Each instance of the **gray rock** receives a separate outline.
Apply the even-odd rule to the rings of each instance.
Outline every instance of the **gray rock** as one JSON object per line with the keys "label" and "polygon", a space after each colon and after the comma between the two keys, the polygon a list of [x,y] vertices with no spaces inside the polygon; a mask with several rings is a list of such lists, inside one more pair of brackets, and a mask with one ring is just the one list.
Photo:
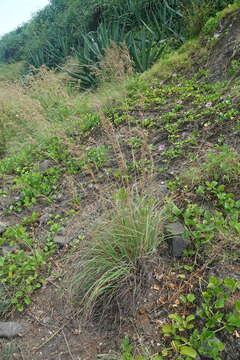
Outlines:
{"label": "gray rock", "polygon": [[9,338],[11,338],[17,336],[21,336],[25,331],[23,325],[17,322],[11,321],[13,322],[0,322],[0,337]]}
{"label": "gray rock", "polygon": [[39,171],[44,172],[48,170],[48,169],[52,167],[52,164],[50,160],[45,159],[44,161],[39,164]]}
{"label": "gray rock", "polygon": [[169,192],[168,188],[167,187],[164,183],[161,183],[159,186],[160,192],[164,195],[166,196]]}
{"label": "gray rock", "polygon": [[49,213],[47,213],[43,214],[39,219],[39,222],[40,226],[46,224],[47,224],[47,223],[49,220]]}
{"label": "gray rock", "polygon": [[63,194],[59,193],[60,194],[56,194],[55,199],[57,201],[62,201],[63,197]]}
{"label": "gray rock", "polygon": [[65,229],[66,228],[62,227],[58,230],[56,235],[59,235],[64,236],[65,234]]}
{"label": "gray rock", "polygon": [[9,224],[0,221],[0,234],[1,234],[7,229],[8,225]]}
{"label": "gray rock", "polygon": [[165,224],[166,235],[166,239],[168,243],[170,252],[171,252],[171,255],[176,257],[180,257],[183,255],[183,251],[187,248],[190,242],[184,235],[185,229],[181,223],[180,222],[176,222],[174,223],[170,223],[166,225]]}
{"label": "gray rock", "polygon": [[13,246],[7,245],[4,244],[1,248],[3,256],[8,255],[10,253],[11,253],[15,252],[18,248],[17,246]]}
{"label": "gray rock", "polygon": [[72,241],[73,239],[71,237],[67,236],[59,235],[55,235],[53,239],[53,241],[61,247],[65,246],[66,245]]}

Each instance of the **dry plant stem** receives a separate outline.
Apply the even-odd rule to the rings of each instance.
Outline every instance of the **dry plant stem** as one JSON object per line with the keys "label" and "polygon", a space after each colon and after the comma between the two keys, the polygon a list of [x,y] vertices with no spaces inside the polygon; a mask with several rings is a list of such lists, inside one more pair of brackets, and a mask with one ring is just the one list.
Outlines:
{"label": "dry plant stem", "polygon": [[108,120],[106,118],[101,110],[102,109],[98,109],[100,116],[102,122],[103,128],[108,139],[109,139],[110,143],[113,147],[113,148],[115,155],[119,160],[119,164],[121,169],[126,169],[127,165],[126,164],[126,160],[124,155],[121,149],[120,143],[119,143],[116,132],[111,122]]}
{"label": "dry plant stem", "polygon": [[69,344],[68,342],[65,334],[63,330],[62,333],[64,337],[65,342],[70,356],[72,360],[75,360],[70,349]]}
{"label": "dry plant stem", "polygon": [[18,348],[19,349],[22,360],[25,360],[25,357],[22,351],[22,349],[19,345]]}
{"label": "dry plant stem", "polygon": [[36,352],[38,351],[48,343],[56,336],[61,332],[70,320],[69,320],[63,325],[55,332],[48,338],[42,343],[33,348],[33,351]]}

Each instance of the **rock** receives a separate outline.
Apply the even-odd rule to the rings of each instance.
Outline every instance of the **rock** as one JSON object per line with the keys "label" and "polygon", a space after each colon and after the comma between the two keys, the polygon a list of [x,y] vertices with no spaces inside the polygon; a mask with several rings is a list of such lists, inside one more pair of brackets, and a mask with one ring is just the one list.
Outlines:
{"label": "rock", "polygon": [[159,186],[160,192],[166,196],[169,192],[168,188],[167,187],[164,183],[163,181]]}
{"label": "rock", "polygon": [[18,251],[18,247],[17,246],[13,246],[7,245],[4,244],[1,248],[3,256],[5,256],[9,254],[10,253],[12,253],[16,251],[17,249]]}
{"label": "rock", "polygon": [[5,223],[0,221],[0,234],[1,234],[7,229],[8,225],[8,224]]}
{"label": "rock", "polygon": [[65,229],[66,228],[62,227],[57,231],[57,234],[55,235],[59,235],[64,236],[65,232]]}
{"label": "rock", "polygon": [[166,225],[165,224],[166,235],[166,239],[168,243],[170,252],[171,252],[172,256],[179,257],[183,256],[183,251],[187,248],[189,244],[189,240],[184,237],[185,228],[183,226],[180,222],[176,222],[174,223],[170,223]]}
{"label": "rock", "polygon": [[52,167],[52,164],[50,160],[45,159],[44,161],[39,164],[39,170],[40,172],[44,172],[48,170],[48,169]]}
{"label": "rock", "polygon": [[105,162],[104,167],[107,168],[113,168],[116,164],[116,160],[114,159],[109,159]]}
{"label": "rock", "polygon": [[13,322],[0,322],[0,337],[9,338],[11,338],[17,336],[21,336],[25,331],[24,327],[19,323],[17,322],[11,321]]}
{"label": "rock", "polygon": [[39,222],[40,226],[46,224],[48,224],[46,223],[50,220],[49,219],[50,214],[48,213],[43,214],[39,219]]}
{"label": "rock", "polygon": [[53,241],[61,247],[65,246],[66,245],[72,241],[73,239],[71,237],[60,235],[55,235],[53,239]]}
{"label": "rock", "polygon": [[59,193],[60,194],[56,194],[55,199],[55,200],[60,202],[61,201],[63,200],[63,194]]}

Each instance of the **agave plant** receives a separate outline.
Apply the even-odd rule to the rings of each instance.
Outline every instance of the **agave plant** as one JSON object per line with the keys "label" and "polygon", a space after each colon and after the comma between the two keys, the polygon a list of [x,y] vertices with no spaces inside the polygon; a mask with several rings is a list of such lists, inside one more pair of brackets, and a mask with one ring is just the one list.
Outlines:
{"label": "agave plant", "polygon": [[127,0],[113,9],[112,15],[107,14],[114,19],[110,26],[102,22],[95,32],[82,33],[82,45],[76,50],[76,54],[79,64],[71,70],[65,69],[70,75],[79,80],[82,88],[93,87],[97,85],[97,80],[95,74],[107,49],[110,48],[113,40],[117,44],[124,42],[127,47],[134,65],[136,72],[142,72],[148,69],[160,56],[171,38],[177,39],[180,43],[183,41],[180,32],[180,26],[179,24],[182,20],[182,15],[180,11],[179,0],[165,0],[158,2],[148,0],[141,2],[137,0]]}
{"label": "agave plant", "polygon": [[153,38],[145,28],[138,33],[134,34],[130,32],[126,38],[126,42],[129,50],[130,55],[133,61],[135,70],[140,73],[146,71],[153,63],[157,61],[162,53],[166,46],[166,40],[162,40],[158,41]]}
{"label": "agave plant", "polygon": [[[128,0],[120,3],[116,7],[112,7],[112,14],[107,13],[107,18],[113,20],[110,26],[101,21],[96,31],[81,34],[81,44],[76,51],[76,55],[78,62],[71,70],[65,69],[70,75],[79,80],[81,88],[95,87],[98,82],[96,74],[107,50],[111,47],[112,41],[117,44],[124,43],[127,47],[136,72],[144,72],[160,57],[167,47],[172,46],[176,47],[182,44],[186,37],[186,27],[182,26],[186,23],[186,19],[185,8],[189,11],[196,11],[197,7],[196,4],[202,5],[200,0],[165,0],[159,1],[147,0],[139,2],[138,0]],[[203,0],[207,3],[211,3],[211,8],[217,9],[233,0]]]}
{"label": "agave plant", "polygon": [[[144,25],[151,33],[157,40],[162,40],[165,38],[173,38],[183,43],[184,39],[183,32],[184,34],[184,29],[182,25],[183,21],[183,15],[179,5],[181,2],[174,0],[170,2],[172,3],[167,5],[166,0],[161,6],[147,14],[147,21],[142,21]],[[165,6],[162,5],[165,4]]]}
{"label": "agave plant", "polygon": [[72,66],[75,69],[64,69],[67,73],[80,82],[80,86],[83,88],[95,87],[97,85],[96,70],[97,70],[106,50],[111,46],[112,40],[116,43],[124,42],[124,30],[118,22],[108,26],[104,23],[100,24],[96,32],[90,32],[87,34],[82,34],[83,45],[78,48],[75,52],[75,55],[79,63]]}

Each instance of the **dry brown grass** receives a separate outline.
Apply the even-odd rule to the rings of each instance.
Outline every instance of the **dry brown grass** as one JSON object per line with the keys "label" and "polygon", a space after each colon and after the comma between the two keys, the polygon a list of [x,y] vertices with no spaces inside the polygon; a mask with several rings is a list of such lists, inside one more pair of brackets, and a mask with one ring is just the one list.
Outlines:
{"label": "dry brown grass", "polygon": [[50,133],[50,127],[48,122],[47,122],[42,114],[42,108],[39,102],[29,96],[19,84],[1,83],[0,88],[0,110],[1,114],[0,123],[1,138],[0,141],[0,146],[3,152],[5,150],[10,151],[15,150],[19,150],[19,146],[28,142],[30,143],[34,142],[38,138],[44,137],[46,133]]}
{"label": "dry brown grass", "polygon": [[0,124],[0,130],[1,134],[0,143],[0,150],[2,154],[10,153],[21,149],[22,146],[29,144],[37,144],[52,136],[66,137],[65,134],[66,129],[74,126],[79,121],[78,112],[81,102],[81,97],[74,94],[70,95],[61,78],[53,72],[43,67],[39,72],[34,75],[30,75],[18,82],[10,83],[4,82],[0,83],[0,109],[1,113]]}
{"label": "dry brown grass", "polygon": [[105,54],[103,58],[100,63],[100,67],[95,72],[101,83],[112,81],[114,82],[123,81],[127,77],[133,74],[133,63],[130,56],[127,46],[123,43],[117,45],[113,40],[110,48],[106,49]]}

